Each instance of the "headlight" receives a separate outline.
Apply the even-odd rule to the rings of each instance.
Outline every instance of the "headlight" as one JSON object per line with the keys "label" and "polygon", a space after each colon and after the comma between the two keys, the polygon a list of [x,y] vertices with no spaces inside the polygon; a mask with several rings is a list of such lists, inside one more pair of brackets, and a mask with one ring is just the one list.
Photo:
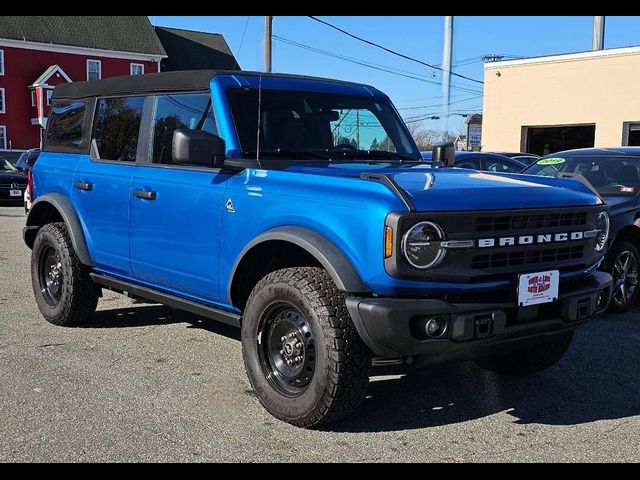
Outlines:
{"label": "headlight", "polygon": [[597,216],[595,228],[597,233],[594,238],[594,244],[596,252],[601,252],[605,250],[608,241],[610,228],[610,221],[609,216],[606,212],[602,212]]}
{"label": "headlight", "polygon": [[431,222],[421,222],[412,227],[403,237],[402,246],[403,253],[409,264],[418,269],[423,270],[429,269],[438,265],[444,258],[446,251],[441,247],[441,243],[444,239],[444,232],[439,226]]}

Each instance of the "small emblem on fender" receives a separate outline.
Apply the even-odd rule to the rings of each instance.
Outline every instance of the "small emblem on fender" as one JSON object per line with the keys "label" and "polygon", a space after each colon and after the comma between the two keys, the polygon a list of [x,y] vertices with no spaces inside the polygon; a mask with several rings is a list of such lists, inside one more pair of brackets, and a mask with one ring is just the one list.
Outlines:
{"label": "small emblem on fender", "polygon": [[226,208],[229,214],[230,213],[235,213],[235,209],[233,204],[232,199],[228,199],[228,200],[226,203]]}

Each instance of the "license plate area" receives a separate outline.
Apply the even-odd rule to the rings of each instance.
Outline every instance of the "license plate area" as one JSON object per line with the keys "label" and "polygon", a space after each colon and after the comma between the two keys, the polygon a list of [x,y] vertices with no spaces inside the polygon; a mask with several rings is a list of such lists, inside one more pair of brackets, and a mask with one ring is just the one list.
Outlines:
{"label": "license plate area", "polygon": [[526,274],[518,276],[518,306],[523,307],[537,305],[555,302],[558,298],[559,294],[559,288],[560,272],[558,270]]}
{"label": "license plate area", "polygon": [[22,195],[22,191],[20,190],[10,190],[10,197],[21,197]]}

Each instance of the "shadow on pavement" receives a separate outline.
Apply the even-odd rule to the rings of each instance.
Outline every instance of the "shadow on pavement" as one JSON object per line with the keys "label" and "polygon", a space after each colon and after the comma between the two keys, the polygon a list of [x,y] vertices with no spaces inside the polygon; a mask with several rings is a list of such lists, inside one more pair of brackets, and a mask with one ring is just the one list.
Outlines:
{"label": "shadow on pavement", "polygon": [[571,350],[560,364],[547,371],[526,379],[501,377],[484,371],[471,363],[448,365],[415,372],[409,375],[389,380],[372,381],[368,396],[354,415],[331,429],[342,432],[383,432],[431,427],[464,422],[507,411],[517,424],[576,425],[601,420],[620,419],[640,415],[640,319],[636,312],[621,316],[606,316],[582,327],[578,332]]}
{"label": "shadow on pavement", "polygon": [[[382,432],[417,429],[460,423],[508,411],[517,424],[576,425],[600,420],[619,419],[640,415],[640,311],[618,316],[604,316],[579,329],[571,349],[561,363],[547,371],[525,379],[502,377],[485,371],[471,363],[453,364],[416,371],[400,376],[373,378],[366,399],[352,416],[326,429],[338,432]],[[202,329],[239,341],[239,330],[180,311],[161,306],[139,306],[126,309],[98,311],[94,320],[83,328],[131,328],[180,323],[188,323],[189,327]]]}
{"label": "shadow on pavement", "polygon": [[97,311],[90,322],[83,324],[81,328],[105,329],[112,328],[134,328],[185,323],[189,324],[189,328],[198,328],[239,341],[241,333],[235,328],[199,317],[187,312],[170,308],[160,305],[147,305],[128,308]]}

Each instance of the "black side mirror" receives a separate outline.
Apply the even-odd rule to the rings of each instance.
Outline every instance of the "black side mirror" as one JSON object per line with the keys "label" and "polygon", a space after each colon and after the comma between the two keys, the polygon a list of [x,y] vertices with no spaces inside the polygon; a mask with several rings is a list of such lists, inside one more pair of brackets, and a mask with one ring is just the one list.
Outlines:
{"label": "black side mirror", "polygon": [[432,159],[434,162],[438,162],[442,163],[446,167],[453,167],[455,162],[455,147],[453,143],[449,143],[436,146],[434,146],[433,150]]}
{"label": "black side mirror", "polygon": [[185,129],[176,129],[173,136],[172,153],[173,163],[177,165],[183,165],[196,166],[208,168],[221,167],[224,161],[226,154],[226,146],[224,140],[216,135],[204,131]]}

